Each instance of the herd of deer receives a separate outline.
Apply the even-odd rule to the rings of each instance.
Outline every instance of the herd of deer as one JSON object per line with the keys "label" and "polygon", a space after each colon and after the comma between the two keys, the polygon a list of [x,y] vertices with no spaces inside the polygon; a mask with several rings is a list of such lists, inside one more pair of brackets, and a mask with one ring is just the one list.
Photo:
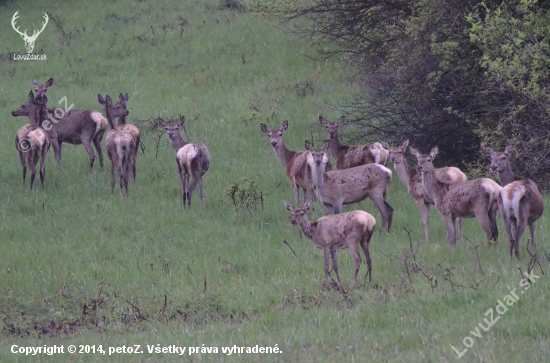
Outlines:
{"label": "herd of deer", "polygon": [[[305,151],[297,152],[289,150],[282,139],[283,134],[288,128],[288,121],[283,122],[279,129],[270,129],[264,124],[260,124],[261,131],[269,137],[274,152],[283,168],[294,192],[295,204],[300,202],[299,189],[303,190],[304,208],[294,207],[285,201],[285,205],[292,217],[292,224],[300,226],[301,230],[324,254],[325,280],[329,277],[329,261],[340,283],[337,262],[337,251],[348,248],[356,264],[351,287],[355,285],[362,260],[358,250],[360,245],[366,257],[369,281],[371,281],[372,266],[369,250],[369,245],[376,223],[375,218],[368,213],[360,210],[342,213],[342,205],[355,203],[371,198],[382,217],[382,230],[390,231],[394,209],[386,202],[386,189],[392,178],[392,171],[384,166],[388,160],[394,163],[394,169],[418,207],[424,229],[425,240],[429,240],[429,223],[430,205],[434,205],[445,221],[448,239],[453,250],[456,245],[457,229],[461,224],[461,218],[477,218],[486,235],[488,244],[498,239],[497,212],[501,212],[509,242],[509,253],[520,260],[519,243],[527,224],[530,228],[531,244],[536,255],[535,222],[543,213],[543,198],[535,183],[529,179],[517,179],[512,172],[511,161],[514,153],[510,145],[502,152],[495,152],[490,148],[481,145],[481,149],[491,158],[490,172],[497,173],[501,185],[488,178],[468,180],[465,174],[456,167],[434,168],[433,161],[439,151],[437,146],[433,147],[429,154],[422,154],[416,149],[410,146],[410,152],[417,160],[417,168],[410,166],[404,156],[409,144],[408,139],[395,148],[384,142],[357,146],[344,146],[339,141],[338,128],[346,122],[344,116],[336,122],[329,122],[320,115],[319,122],[325,126],[329,139],[319,148],[314,148],[312,143],[305,141]],[[326,216],[314,221],[308,221],[307,213],[317,197],[325,207]],[[333,171],[327,150],[331,153],[337,166]]]}
{"label": "herd of deer", "polygon": [[[117,102],[113,102],[110,96],[98,95],[98,102],[103,106],[106,118],[100,112],[89,110],[77,110],[57,108],[48,109],[47,89],[54,83],[51,77],[44,85],[39,85],[37,81],[33,80],[36,96],[30,91],[27,102],[11,113],[14,117],[27,116],[30,122],[18,130],[15,139],[15,145],[19,154],[24,184],[28,167],[30,171],[30,188],[33,188],[37,163],[40,162],[40,179],[44,186],[46,154],[52,145],[57,166],[60,165],[62,143],[82,144],[89,155],[89,172],[93,168],[95,157],[92,145],[94,145],[99,157],[101,167],[103,167],[103,158],[101,143],[104,134],[109,127],[105,142],[107,153],[111,163],[111,190],[114,194],[116,174],[118,174],[121,194],[127,196],[129,179],[136,179],[136,163],[140,141],[140,131],[136,126],[125,123],[129,112],[125,106],[129,99],[128,94],[120,94]],[[186,121],[183,116],[175,126],[159,118],[157,123],[166,130],[176,152],[176,158],[182,190],[183,206],[190,206],[192,193],[198,183],[200,188],[200,199],[204,202],[202,177],[209,168],[210,155],[206,147],[200,143],[186,143],[177,129]]]}
{"label": "herd of deer", "polygon": [[[319,115],[319,121],[328,131],[328,139],[319,149],[307,140],[304,151],[296,152],[288,149],[281,137],[288,128],[287,120],[277,130],[260,123],[261,131],[268,136],[275,155],[284,169],[293,191],[296,205],[300,202],[300,189],[303,190],[304,208],[297,208],[285,202],[286,209],[291,212],[293,224],[299,225],[302,231],[316,246],[324,251],[325,265],[325,278],[329,277],[329,261],[339,280],[336,252],[347,247],[356,263],[351,288],[355,285],[362,260],[358,250],[360,245],[365,255],[370,282],[372,269],[369,246],[376,224],[375,217],[361,210],[342,213],[343,205],[358,203],[370,197],[383,218],[380,233],[391,230],[394,209],[386,202],[386,189],[392,178],[392,171],[385,166],[388,160],[393,162],[395,170],[420,210],[425,239],[429,240],[429,221],[430,205],[434,204],[445,221],[448,239],[453,250],[456,246],[457,230],[461,218],[477,218],[486,235],[488,244],[498,239],[497,212],[501,212],[509,242],[509,253],[520,260],[519,243],[527,225],[530,229],[531,243],[536,255],[535,222],[543,213],[543,198],[535,183],[528,179],[517,180],[512,171],[511,162],[515,152],[509,145],[504,152],[495,152],[490,148],[481,145],[481,149],[491,158],[491,171],[497,173],[501,185],[488,178],[469,180],[463,172],[454,167],[435,169],[432,162],[438,153],[437,145],[427,155],[410,146],[410,152],[418,161],[416,169],[409,165],[404,155],[409,145],[408,139],[396,147],[378,142],[360,146],[347,146],[340,143],[338,130],[345,122],[344,116],[336,122],[330,122]],[[30,91],[26,104],[11,112],[13,116],[27,116],[30,122],[18,130],[15,141],[21,163],[24,183],[29,167],[31,190],[34,183],[37,162],[40,162],[40,181],[44,186],[46,153],[52,145],[57,165],[61,164],[61,143],[82,144],[89,155],[89,171],[93,167],[95,159],[92,143],[103,167],[101,141],[108,128],[105,145],[111,164],[111,190],[113,194],[118,173],[121,194],[126,197],[130,178],[135,181],[140,132],[136,126],[126,123],[128,94],[120,94],[116,103],[110,97],[98,95],[98,101],[104,108],[106,118],[100,112],[89,110],[48,109],[46,91],[54,83],[51,77],[44,86],[33,80],[36,96]],[[198,183],[201,201],[204,207],[203,176],[210,167],[210,154],[203,143],[186,143],[178,129],[186,122],[183,116],[177,123],[170,123],[159,118],[158,123],[167,133],[175,150],[184,206],[190,206],[192,194]],[[308,209],[318,198],[325,208],[326,216],[312,222],[307,219]],[[335,162],[334,171],[326,151],[329,150]]]}

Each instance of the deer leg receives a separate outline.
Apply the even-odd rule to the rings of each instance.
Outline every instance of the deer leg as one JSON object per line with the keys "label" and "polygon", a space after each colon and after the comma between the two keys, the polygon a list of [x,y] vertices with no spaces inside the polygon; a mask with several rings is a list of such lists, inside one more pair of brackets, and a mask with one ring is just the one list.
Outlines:
{"label": "deer leg", "polygon": [[534,222],[533,222],[529,224],[529,225],[531,240],[531,244],[533,248],[533,252],[535,256],[537,253],[535,238],[535,226]]}
{"label": "deer leg", "polygon": [[421,219],[423,226],[425,238],[426,241],[429,242],[429,222],[430,204],[426,203],[425,203],[423,198],[419,199],[417,199],[416,202],[418,208],[421,214]]}
{"label": "deer leg", "polygon": [[114,194],[115,180],[115,163],[111,158],[111,186],[112,194]]}
{"label": "deer leg", "polygon": [[180,185],[182,190],[182,202],[185,209],[186,201],[186,192],[185,177],[184,173],[183,168],[180,164],[178,160],[177,159],[178,172],[180,181]]}
{"label": "deer leg", "polygon": [[82,142],[85,149],[88,154],[89,160],[89,167],[88,172],[91,172],[95,161],[95,155],[91,143],[92,145],[92,141],[88,139],[82,140]]}
{"label": "deer leg", "polygon": [[43,147],[40,151],[40,176],[42,188],[44,187],[45,172],[45,168],[46,154],[48,150],[47,151],[46,145],[43,145]]}
{"label": "deer leg", "polygon": [[[354,259],[355,267],[354,273],[351,285],[350,286],[350,290],[354,288],[355,285],[362,260],[360,255],[358,251],[358,247],[357,244],[352,244],[350,247],[350,253]],[[348,235],[348,239],[356,238],[358,237],[353,234],[349,236]]]}
{"label": "deer leg", "polygon": [[27,168],[26,163],[25,156],[23,152],[19,151],[19,156],[22,167],[23,184],[25,184],[26,176],[27,172]]}
{"label": "deer leg", "polygon": [[366,281],[367,275],[369,278],[369,283],[373,282],[372,281],[371,277],[372,271],[372,263],[369,250],[369,244],[374,230],[372,231],[366,231],[361,240],[360,243],[366,259],[367,267],[367,273],[365,276],[365,283]]}
{"label": "deer leg", "polygon": [[325,274],[324,278],[327,282],[330,275],[329,264],[330,256],[330,252],[328,248],[325,248],[323,252],[324,252],[324,270]]}
{"label": "deer leg", "polygon": [[93,139],[93,143],[96,150],[98,154],[100,165],[101,168],[105,167],[104,166],[104,161],[101,147],[101,143],[103,136],[103,132],[99,132]]}
{"label": "deer leg", "polygon": [[481,208],[474,211],[475,215],[486,235],[488,246],[489,244],[490,246],[493,233],[491,224],[490,223],[489,215],[490,211],[489,211],[485,208]]}
{"label": "deer leg", "polygon": [[388,224],[388,232],[390,227],[391,223],[390,211],[392,215],[393,213],[393,208],[389,207],[392,209],[390,210],[387,209],[386,206],[390,206],[385,202],[383,195],[378,195],[374,196],[369,196],[373,201],[376,207],[379,211],[381,215],[382,219],[382,225],[380,229],[380,236]]}
{"label": "deer leg", "polygon": [[55,160],[56,160],[56,165],[59,169],[60,166],[61,158],[62,142],[61,142],[56,139],[51,139],[51,144],[53,148]]}
{"label": "deer leg", "polygon": [[198,184],[199,186],[199,195],[203,205],[203,208],[205,208],[205,203],[203,191],[203,181],[202,176],[199,180]]}
{"label": "deer leg", "polygon": [[139,151],[140,145],[140,136],[139,134],[135,141],[135,148],[134,155],[132,163],[132,178],[135,183],[136,175],[136,168],[137,156]]}
{"label": "deer leg", "polygon": [[451,250],[455,251],[456,245],[456,241],[455,220],[457,218],[450,215],[451,214],[444,216],[444,220],[447,228],[447,238],[449,241],[451,246]]}
{"label": "deer leg", "polygon": [[522,236],[525,230],[527,222],[527,217],[526,213],[521,210],[519,212],[520,215],[516,217],[516,223],[517,227],[515,236],[514,241],[514,248],[516,257],[519,261],[520,259],[519,244]]}
{"label": "deer leg", "polygon": [[36,171],[36,165],[34,161],[34,154],[33,156],[34,150],[32,149],[28,151],[27,159],[27,163],[30,170],[30,188],[32,191],[34,182]]}
{"label": "deer leg", "polygon": [[334,271],[335,271],[337,278],[339,284],[341,284],[341,281],[338,269],[337,258],[337,250],[335,249],[331,249],[330,252],[331,257],[332,261],[332,266]]}
{"label": "deer leg", "polygon": [[496,244],[498,241],[498,232],[497,219],[498,207],[496,203],[496,201],[491,207],[491,208],[489,212],[489,219],[491,230],[491,237],[494,241]]}

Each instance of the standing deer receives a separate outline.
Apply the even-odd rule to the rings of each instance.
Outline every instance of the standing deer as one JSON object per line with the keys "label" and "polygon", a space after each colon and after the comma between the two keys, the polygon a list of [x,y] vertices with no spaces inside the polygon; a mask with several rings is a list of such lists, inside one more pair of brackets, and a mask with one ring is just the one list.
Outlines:
{"label": "standing deer", "polygon": [[[128,132],[133,138],[136,146],[133,156],[132,154],[133,160],[132,164],[133,166],[131,171],[132,173],[132,177],[135,183],[136,171],[136,164],[140,143],[140,133],[139,129],[135,126],[131,124],[126,124],[126,116],[121,117],[117,118],[117,124],[116,122],[117,127],[124,131]],[[124,96],[121,92],[119,95],[119,101],[116,103],[126,108],[126,103],[130,99],[127,92]]]}
{"label": "standing deer", "polygon": [[106,145],[107,153],[111,163],[111,186],[112,194],[114,194],[115,178],[115,170],[119,177],[119,182],[122,196],[128,196],[128,182],[133,165],[133,156],[137,146],[131,134],[115,126],[113,120],[128,115],[125,105],[118,104],[113,104],[111,97],[107,95],[104,99],[99,93],[98,96],[98,102],[104,107],[110,129],[106,137]]}
{"label": "standing deer", "polygon": [[324,261],[325,281],[330,276],[329,265],[329,259],[332,259],[332,267],[336,274],[339,283],[341,283],[337,262],[337,254],[339,250],[348,248],[355,263],[355,269],[350,289],[354,289],[362,260],[358,250],[360,245],[365,255],[368,270],[367,274],[369,278],[369,282],[372,282],[372,264],[369,249],[369,244],[375,228],[376,222],[374,217],[365,211],[358,210],[340,214],[322,217],[314,222],[310,222],[307,218],[307,213],[310,207],[310,203],[306,201],[303,208],[296,208],[284,201],[286,208],[292,215],[292,224],[300,227],[305,236],[311,240],[316,247],[323,250],[324,256]]}
{"label": "standing deer", "polygon": [[312,144],[306,140],[304,145],[308,151],[308,164],[312,170],[313,178],[313,182],[318,192],[319,199],[325,207],[327,215],[341,213],[343,205],[357,203],[364,200],[368,197],[372,200],[382,216],[382,224],[380,234],[387,227],[388,233],[391,229],[394,210],[385,200],[387,186],[391,180],[392,174],[391,170],[379,164],[368,164],[346,169],[325,172],[325,167],[328,157],[325,152],[330,146],[330,141],[326,141],[320,149],[314,149]]}
{"label": "standing deer", "polygon": [[[62,144],[63,142],[75,145],[83,144],[89,158],[89,172],[91,171],[95,160],[95,155],[91,145],[93,143],[100,159],[100,166],[103,167],[103,156],[101,146],[101,142],[108,125],[107,120],[100,112],[89,110],[69,110],[59,107],[52,109],[45,108],[43,111],[48,113],[41,125],[48,135],[52,145],[57,166],[60,167]],[[37,81],[33,79],[33,84],[37,93],[37,99],[45,95],[47,90],[53,83],[53,79],[51,77],[44,85],[39,85]],[[30,106],[28,102],[12,113],[16,112],[18,117],[28,115],[27,111]]]}
{"label": "standing deer", "polygon": [[199,196],[205,208],[205,202],[203,192],[203,176],[209,169],[211,158],[207,148],[203,143],[186,143],[178,130],[185,122],[185,118],[183,115],[176,124],[170,124],[160,118],[158,120],[159,125],[166,131],[173,147],[176,151],[176,158],[182,191],[182,196],[183,206],[190,205],[193,192],[197,184],[199,185]]}
{"label": "standing deer", "polygon": [[[42,108],[47,107],[47,103],[45,96],[39,99],[35,98],[31,90],[28,97],[29,110],[28,111],[29,123],[18,130],[15,139],[15,143],[19,156],[20,162],[22,166],[23,184],[26,178],[27,166],[30,170],[30,188],[32,191],[36,172],[36,164],[40,160],[40,177],[42,188],[44,185],[46,156],[50,146],[50,141],[45,131],[38,126],[41,122],[40,117],[43,115]],[[11,115],[17,116],[17,109]]]}
{"label": "standing deer", "polygon": [[35,29],[32,36],[27,36],[26,28],[24,32],[19,31],[19,26],[16,27],[16,20],[19,18],[18,11],[16,11],[12,18],[11,24],[13,28],[17,33],[21,35],[22,39],[24,40],[26,49],[29,54],[33,52],[36,40],[39,35],[45,28],[48,22],[49,18],[46,12],[44,15],[44,20],[42,27],[42,29],[38,30]]}
{"label": "standing deer", "polygon": [[[286,171],[286,175],[291,185],[294,195],[295,203],[299,203],[299,189],[302,188],[304,201],[309,200],[315,203],[315,196],[311,170],[307,162],[307,151],[297,152],[289,150],[281,137],[288,127],[288,121],[284,121],[279,129],[269,129],[264,123],[260,124],[261,131],[265,133],[269,137],[271,145],[276,156],[282,166]],[[327,171],[331,170],[330,162],[326,165]]]}
{"label": "standing deer", "polygon": [[514,150],[508,145],[503,152],[496,152],[482,144],[481,148],[491,159],[490,171],[498,174],[499,181],[503,188],[500,195],[499,204],[503,217],[505,228],[509,241],[509,252],[511,257],[513,251],[518,261],[520,258],[519,243],[527,225],[529,225],[532,246],[536,255],[535,228],[535,222],[542,215],[544,208],[544,202],[542,196],[537,187],[536,183],[529,179],[518,179],[514,174],[511,167],[511,160],[514,155]]}
{"label": "standing deer", "polygon": [[345,169],[371,163],[376,163],[386,165],[388,157],[388,150],[381,143],[377,142],[370,144],[358,146],[347,146],[340,143],[338,132],[338,128],[345,123],[345,118],[343,115],[337,122],[329,122],[324,117],[319,116],[320,123],[324,125],[328,133],[330,142],[330,150],[332,155],[336,162],[336,169]]}
{"label": "standing deer", "polygon": [[438,180],[433,165],[433,160],[438,153],[438,147],[434,146],[429,154],[422,154],[416,149],[411,147],[410,151],[418,160],[417,170],[421,172],[425,190],[428,196],[433,199],[436,207],[444,219],[447,229],[447,237],[453,251],[456,246],[456,218],[476,218],[485,232],[488,244],[493,240],[497,243],[498,237],[498,232],[496,219],[498,210],[498,199],[502,188],[491,179],[485,178],[451,184]]}
{"label": "standing deer", "polygon": [[[390,161],[394,163],[394,169],[400,179],[405,185],[410,195],[415,201],[420,212],[426,241],[429,241],[429,228],[430,206],[434,204],[433,200],[426,192],[422,180],[422,174],[409,165],[404,155],[409,144],[409,140],[406,140],[396,147],[391,148],[387,145],[390,150],[389,155]],[[463,182],[467,180],[466,175],[456,167],[435,168],[435,174],[438,180],[451,184],[457,182]],[[457,224],[461,225],[460,218]]]}

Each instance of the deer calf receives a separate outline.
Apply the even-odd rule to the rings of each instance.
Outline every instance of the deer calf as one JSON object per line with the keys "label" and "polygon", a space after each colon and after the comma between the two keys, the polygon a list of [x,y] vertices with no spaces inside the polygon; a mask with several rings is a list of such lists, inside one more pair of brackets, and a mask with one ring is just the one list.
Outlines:
{"label": "deer calf", "polygon": [[539,219],[543,212],[544,208],[544,203],[543,198],[537,187],[536,183],[529,179],[519,179],[514,175],[511,165],[511,161],[514,155],[514,150],[508,145],[503,152],[496,152],[482,144],[481,148],[491,159],[490,171],[498,174],[500,183],[503,187],[499,200],[499,206],[501,210],[506,231],[509,241],[509,252],[511,258],[513,251],[518,261],[520,258],[519,243],[527,225],[529,225],[532,246],[536,255],[535,228],[535,221]]}
{"label": "deer calf", "polygon": [[178,130],[185,122],[185,118],[183,115],[176,124],[170,124],[160,118],[158,120],[159,125],[166,131],[171,141],[172,146],[176,151],[176,158],[182,191],[182,200],[185,208],[186,204],[190,207],[191,199],[195,186],[199,185],[200,198],[204,208],[205,204],[203,189],[203,177],[210,167],[211,158],[207,147],[201,143],[186,143]]}
{"label": "deer calf", "polygon": [[443,182],[437,178],[433,165],[433,160],[438,153],[438,147],[434,146],[429,154],[422,154],[416,149],[411,147],[410,151],[418,160],[417,170],[421,172],[425,190],[428,196],[433,199],[436,207],[444,219],[447,229],[447,237],[454,251],[456,244],[456,224],[457,218],[476,218],[485,232],[488,244],[498,240],[498,232],[496,220],[498,208],[498,199],[502,188],[491,179],[485,178],[451,184]]}
{"label": "deer calf", "polygon": [[305,146],[308,151],[308,164],[312,170],[313,178],[313,182],[317,190],[319,198],[325,207],[326,214],[340,214],[343,205],[357,203],[368,198],[372,200],[382,216],[382,224],[380,233],[387,227],[387,231],[390,231],[392,222],[394,209],[386,202],[385,198],[387,185],[390,183],[392,175],[391,170],[379,164],[368,164],[346,169],[325,172],[325,166],[328,159],[326,152],[330,145],[330,141],[325,142],[320,149],[315,149],[309,141],[305,141]]}
{"label": "deer calf", "polygon": [[[415,201],[420,212],[426,241],[429,241],[429,228],[430,206],[434,204],[433,200],[426,192],[422,180],[422,174],[414,168],[409,165],[404,155],[409,144],[409,140],[406,140],[396,147],[391,148],[388,144],[389,152],[389,160],[394,163],[394,169],[400,179],[405,185],[410,195]],[[456,167],[435,168],[435,174],[437,179],[450,184],[458,182],[463,182],[467,180],[466,175]],[[459,219],[458,224],[462,224]]]}
{"label": "deer calf", "polygon": [[359,251],[359,245],[362,249],[366,259],[368,269],[367,274],[371,283],[372,279],[372,264],[369,249],[369,245],[375,228],[376,222],[373,216],[366,212],[358,210],[340,214],[322,217],[313,223],[307,219],[307,213],[310,207],[310,203],[306,201],[303,208],[296,208],[284,201],[286,208],[292,215],[292,224],[300,227],[305,236],[311,240],[316,247],[323,250],[324,256],[324,261],[325,281],[330,276],[329,265],[329,260],[332,260],[332,267],[336,274],[339,283],[341,283],[337,262],[337,254],[339,250],[348,248],[355,263],[355,268],[353,277],[350,288],[351,290],[355,285],[362,260]]}

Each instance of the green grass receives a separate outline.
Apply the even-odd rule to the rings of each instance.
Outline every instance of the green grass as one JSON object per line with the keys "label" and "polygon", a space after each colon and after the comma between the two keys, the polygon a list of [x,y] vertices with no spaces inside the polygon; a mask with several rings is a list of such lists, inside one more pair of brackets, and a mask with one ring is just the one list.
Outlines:
{"label": "green grass", "polygon": [[[485,318],[484,314],[521,282],[517,265],[509,259],[503,227],[498,247],[478,247],[482,273],[476,265],[474,246],[482,244],[484,236],[476,220],[463,222],[468,241],[460,241],[456,251],[451,253],[440,216],[432,210],[431,243],[419,242],[423,235],[418,210],[395,174],[387,198],[396,209],[392,233],[374,236],[371,246],[375,287],[366,287],[364,281],[346,295],[323,284],[323,255],[291,225],[282,200],[292,201],[292,192],[264,134],[259,129],[260,121],[274,128],[287,118],[291,124],[283,139],[292,150],[303,149],[304,139],[325,140],[326,134],[315,122],[321,112],[331,120],[338,118],[329,105],[348,102],[359,89],[348,80],[349,69],[335,60],[316,62],[310,57],[316,55],[308,40],[295,38],[273,20],[248,13],[235,13],[220,9],[218,1],[133,1],[72,3],[53,1],[26,5],[7,1],[0,5],[5,40],[0,44],[2,79],[0,87],[0,156],[4,162],[0,172],[0,239],[0,316],[0,362],[115,361],[119,362],[234,361],[319,362],[446,362],[457,361],[451,345],[463,350],[462,340]],[[33,77],[42,82],[53,76],[55,84],[47,91],[51,104],[64,97],[77,108],[101,110],[96,95],[130,93],[128,120],[140,126],[145,150],[138,158],[136,183],[130,185],[128,199],[110,195],[109,160],[101,171],[97,160],[91,175],[87,173],[87,156],[82,146],[65,145],[61,169],[56,168],[51,151],[48,156],[45,188],[31,191],[21,183],[21,170],[13,143],[14,132],[27,121],[8,114],[26,100]],[[550,349],[548,309],[549,282],[537,266],[534,271],[541,276],[488,332],[483,332],[460,362],[545,362]],[[181,113],[187,117],[184,139],[206,143],[212,155],[211,168],[205,176],[206,210],[195,193],[191,210],[183,210],[173,151],[166,136],[154,127],[156,117],[176,119]],[[10,353],[12,346],[100,345],[104,348],[140,344],[144,354],[24,356]],[[41,21],[44,10],[50,13],[50,22],[36,42],[35,54],[47,54],[48,61],[9,62],[8,52],[24,53],[23,41],[7,25],[17,9],[23,29]],[[277,345],[281,354],[200,355],[148,354],[146,345],[205,347]],[[226,193],[234,182],[242,185],[253,179],[262,193],[264,208],[236,210]],[[537,224],[538,246],[544,271],[548,271],[548,219],[544,215]],[[347,251],[340,252],[339,259],[344,288],[350,284],[353,263]],[[362,208],[381,218],[369,200],[353,208]],[[417,249],[415,259],[422,270],[411,267],[410,243]],[[528,266],[523,238],[521,270]],[[322,208],[316,205],[315,217],[320,217]],[[314,91],[303,92],[306,81]],[[428,277],[438,281],[432,289]]]}

